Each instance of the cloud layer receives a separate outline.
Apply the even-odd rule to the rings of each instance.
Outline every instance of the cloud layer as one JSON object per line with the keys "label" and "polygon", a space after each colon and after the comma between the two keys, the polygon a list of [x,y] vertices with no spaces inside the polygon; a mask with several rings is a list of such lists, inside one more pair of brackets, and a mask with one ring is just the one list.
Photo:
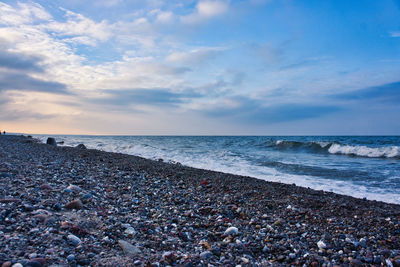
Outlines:
{"label": "cloud layer", "polygon": [[[147,134],[158,133],[190,134],[203,133],[239,134],[243,133],[262,134],[272,129],[283,134],[297,134],[286,132],[289,124],[311,123],[310,131],[323,132],[324,118],[338,118],[361,107],[366,114],[373,113],[372,107],[387,110],[389,117],[398,114],[400,57],[394,53],[400,44],[397,29],[388,16],[381,23],[386,31],[378,32],[386,46],[382,49],[370,39],[371,48],[364,46],[366,36],[378,35],[376,31],[358,37],[336,23],[334,14],[329,14],[325,27],[331,29],[330,37],[313,26],[321,22],[319,5],[308,8],[315,10],[313,17],[298,3],[280,3],[276,1],[194,0],[148,1],[97,1],[95,5],[74,1],[0,2],[0,103],[3,109],[0,120],[16,131],[30,131],[29,127],[43,132],[76,133],[109,133],[101,130],[103,125],[113,125],[113,133],[127,134],[136,132],[138,126]],[[386,132],[393,132],[395,128],[388,124]],[[346,47],[339,42],[348,37]],[[362,11],[368,16],[375,14]]]}

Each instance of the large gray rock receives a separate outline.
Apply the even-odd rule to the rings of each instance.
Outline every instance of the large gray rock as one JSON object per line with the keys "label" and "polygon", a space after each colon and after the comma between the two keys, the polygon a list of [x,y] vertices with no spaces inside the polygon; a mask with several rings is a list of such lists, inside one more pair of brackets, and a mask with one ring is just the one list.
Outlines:
{"label": "large gray rock", "polygon": [[57,145],[55,138],[51,137],[49,137],[46,142],[46,144],[54,146],[58,146]]}

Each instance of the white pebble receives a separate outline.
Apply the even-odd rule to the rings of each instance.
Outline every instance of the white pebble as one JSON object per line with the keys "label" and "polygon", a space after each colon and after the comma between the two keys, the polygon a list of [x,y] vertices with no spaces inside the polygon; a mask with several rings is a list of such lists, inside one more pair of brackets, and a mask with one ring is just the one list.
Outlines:
{"label": "white pebble", "polygon": [[326,247],[326,244],[321,240],[317,242],[317,244],[318,248],[323,249],[327,248]]}
{"label": "white pebble", "polygon": [[226,235],[234,235],[238,234],[238,228],[234,227],[229,227],[229,229],[228,227],[224,233]]}

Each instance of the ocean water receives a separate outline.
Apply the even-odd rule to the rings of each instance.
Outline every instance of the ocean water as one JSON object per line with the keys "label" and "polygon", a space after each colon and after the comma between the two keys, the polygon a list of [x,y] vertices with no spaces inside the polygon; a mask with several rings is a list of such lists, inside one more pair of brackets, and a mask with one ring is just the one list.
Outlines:
{"label": "ocean water", "polygon": [[[361,198],[400,204],[400,136],[252,136],[103,136],[76,136],[60,135],[55,137],[57,141],[64,141],[64,145],[73,146],[83,143],[89,148],[97,149],[105,151],[125,153],[151,159],[162,159],[167,162],[177,162],[189,166],[255,177],[261,179],[313,188],[313,189],[329,191]],[[44,143],[49,135],[37,135]]]}

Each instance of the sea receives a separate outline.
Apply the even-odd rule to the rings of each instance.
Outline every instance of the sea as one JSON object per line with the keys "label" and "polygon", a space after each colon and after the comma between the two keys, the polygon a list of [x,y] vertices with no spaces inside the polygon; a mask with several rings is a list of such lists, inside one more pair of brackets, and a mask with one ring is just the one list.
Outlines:
{"label": "sea", "polygon": [[[362,198],[400,204],[400,136],[99,136],[77,135],[51,135],[66,146],[75,146],[82,143],[88,148],[134,155],[155,160],[161,159],[166,162],[179,163],[188,166],[254,177],[259,179],[290,184]],[[33,135],[45,143],[49,135]]]}

